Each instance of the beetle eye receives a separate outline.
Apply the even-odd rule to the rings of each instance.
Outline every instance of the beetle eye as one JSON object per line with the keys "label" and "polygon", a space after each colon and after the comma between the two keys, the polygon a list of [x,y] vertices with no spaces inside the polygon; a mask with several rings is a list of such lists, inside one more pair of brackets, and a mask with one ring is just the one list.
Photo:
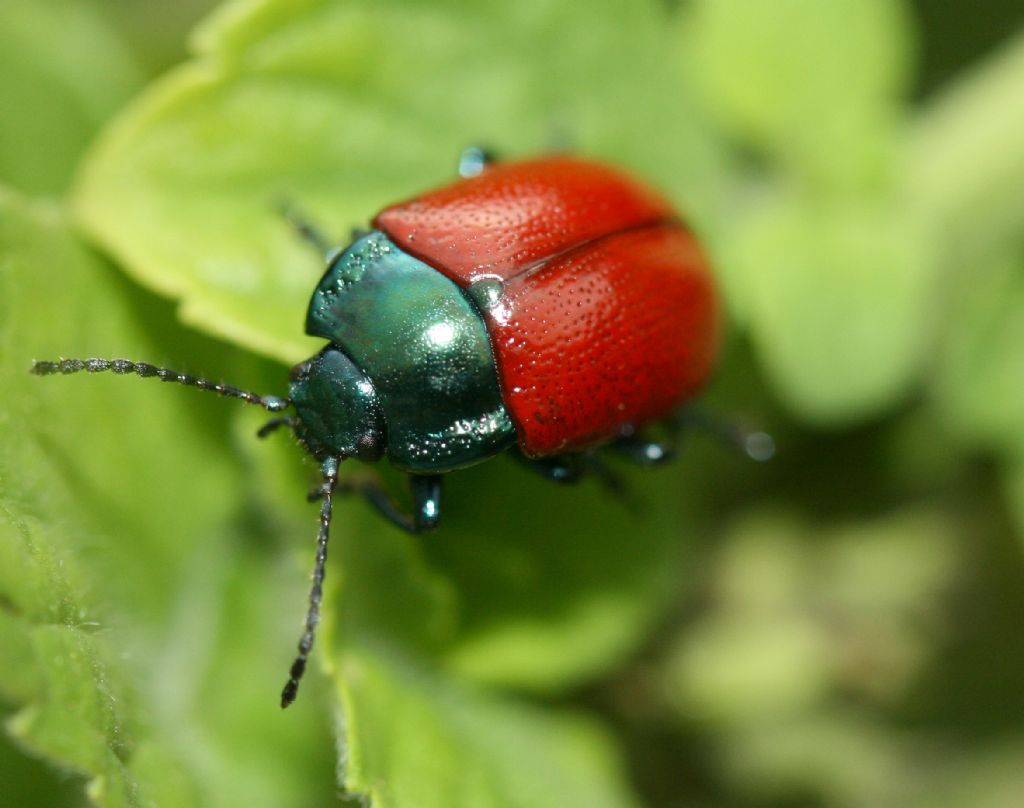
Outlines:
{"label": "beetle eye", "polygon": [[312,359],[302,362],[292,367],[289,373],[289,378],[291,382],[298,382],[307,378],[309,374],[312,364]]}

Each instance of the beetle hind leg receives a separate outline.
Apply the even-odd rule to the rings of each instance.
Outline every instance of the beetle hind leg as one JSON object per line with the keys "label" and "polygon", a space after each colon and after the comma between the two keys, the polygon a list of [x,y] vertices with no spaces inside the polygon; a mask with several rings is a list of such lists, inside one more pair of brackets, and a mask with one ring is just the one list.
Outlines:
{"label": "beetle hind leg", "polygon": [[717,416],[692,405],[688,405],[675,413],[659,425],[665,437],[660,440],[654,440],[628,426],[618,439],[609,444],[609,448],[618,454],[641,466],[658,466],[674,459],[681,441],[685,435],[698,431],[744,454],[755,461],[763,461],[771,458],[775,450],[773,438],[765,432],[748,430],[741,422]]}
{"label": "beetle hind leg", "polygon": [[658,441],[650,440],[638,435],[631,435],[620,438],[611,444],[610,448],[620,455],[641,466],[659,466],[672,460],[676,457],[677,439],[674,433],[670,441]]}
{"label": "beetle hind leg", "polygon": [[682,431],[700,430],[721,443],[738,451],[750,459],[759,462],[765,462],[773,457],[776,449],[774,440],[771,435],[764,431],[748,428],[740,421],[720,417],[694,406],[687,406],[680,410],[671,421],[676,434]]}
{"label": "beetle hind leg", "polygon": [[551,481],[561,484],[574,484],[587,477],[591,477],[597,480],[611,496],[618,500],[629,510],[636,510],[636,502],[632,492],[622,476],[607,464],[599,451],[591,451],[537,458],[528,457],[517,449],[512,455],[526,467]]}

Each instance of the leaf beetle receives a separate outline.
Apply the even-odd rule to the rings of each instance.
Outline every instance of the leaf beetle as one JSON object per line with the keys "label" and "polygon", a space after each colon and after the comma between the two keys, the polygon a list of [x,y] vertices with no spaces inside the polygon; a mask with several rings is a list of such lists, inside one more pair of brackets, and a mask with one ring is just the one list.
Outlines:
{"label": "leaf beetle", "polygon": [[[435,527],[441,515],[442,475],[509,451],[551,480],[570,482],[599,467],[594,449],[607,445],[645,465],[669,459],[673,445],[644,439],[643,427],[673,417],[710,375],[719,343],[719,312],[713,279],[696,239],[664,197],[627,174],[597,162],[559,155],[517,162],[493,162],[479,149],[464,153],[458,181],[385,208],[347,248],[333,253],[309,303],[305,332],[328,341],[322,351],[291,369],[288,397],[265,396],[149,364],[120,359],[65,359],[35,362],[31,372],[41,375],[110,371],[188,385],[255,404],[278,415],[259,431],[260,437],[287,426],[320,465],[323,482],[310,498],[322,500],[316,558],[305,626],[280,702],[286,708],[294,699],[313,644],[319,614],[334,493],[356,489],[392,524],[414,533]],[[347,458],[376,461],[386,458],[409,477],[414,508],[406,514],[376,480],[339,486],[338,465]],[[771,454],[770,437],[757,433],[743,438],[747,453],[759,460]],[[296,221],[301,233],[322,248],[326,244],[308,224]]]}

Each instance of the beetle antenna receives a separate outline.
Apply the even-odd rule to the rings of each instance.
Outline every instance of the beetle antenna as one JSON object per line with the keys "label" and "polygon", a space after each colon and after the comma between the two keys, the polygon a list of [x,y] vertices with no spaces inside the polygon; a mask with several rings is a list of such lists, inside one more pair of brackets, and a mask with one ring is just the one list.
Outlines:
{"label": "beetle antenna", "polygon": [[263,396],[231,386],[145,363],[131,361],[123,359],[62,359],[55,361],[35,361],[30,372],[41,376],[59,374],[66,375],[84,371],[90,373],[108,371],[121,375],[133,373],[141,377],[156,377],[165,382],[173,382],[213,392],[226,397],[236,398],[262,407],[271,412],[279,412],[291,405],[290,399],[274,396]]}
{"label": "beetle antenna", "polygon": [[322,467],[323,481],[319,491],[321,498],[320,526],[317,539],[317,548],[304,631],[298,644],[298,654],[290,667],[289,678],[281,693],[281,707],[286,708],[294,701],[302,677],[305,671],[308,657],[313,646],[316,628],[319,622],[330,526],[332,515],[332,498],[337,482],[339,458],[333,457],[325,459]]}

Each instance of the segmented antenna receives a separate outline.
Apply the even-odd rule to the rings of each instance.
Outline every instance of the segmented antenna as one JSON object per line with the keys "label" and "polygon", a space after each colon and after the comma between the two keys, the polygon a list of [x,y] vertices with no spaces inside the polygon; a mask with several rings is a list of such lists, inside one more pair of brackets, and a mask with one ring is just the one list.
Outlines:
{"label": "segmented antenna", "polygon": [[175,382],[183,385],[214,392],[222,396],[239,399],[262,407],[270,412],[279,412],[291,405],[290,399],[274,396],[263,396],[231,386],[145,363],[131,361],[123,359],[90,359],[61,359],[57,361],[35,361],[30,372],[41,376],[59,374],[65,375],[81,372],[95,373],[109,371],[120,375],[135,374],[141,377],[156,377],[165,382]]}
{"label": "segmented antenna", "polygon": [[319,490],[322,499],[316,555],[304,632],[298,644],[298,654],[291,666],[288,680],[281,693],[281,707],[286,708],[293,702],[296,696],[300,681],[305,671],[308,657],[313,646],[316,628],[319,622],[330,526],[332,514],[332,497],[336,486],[339,462],[339,458],[328,458],[322,465],[323,482]]}

